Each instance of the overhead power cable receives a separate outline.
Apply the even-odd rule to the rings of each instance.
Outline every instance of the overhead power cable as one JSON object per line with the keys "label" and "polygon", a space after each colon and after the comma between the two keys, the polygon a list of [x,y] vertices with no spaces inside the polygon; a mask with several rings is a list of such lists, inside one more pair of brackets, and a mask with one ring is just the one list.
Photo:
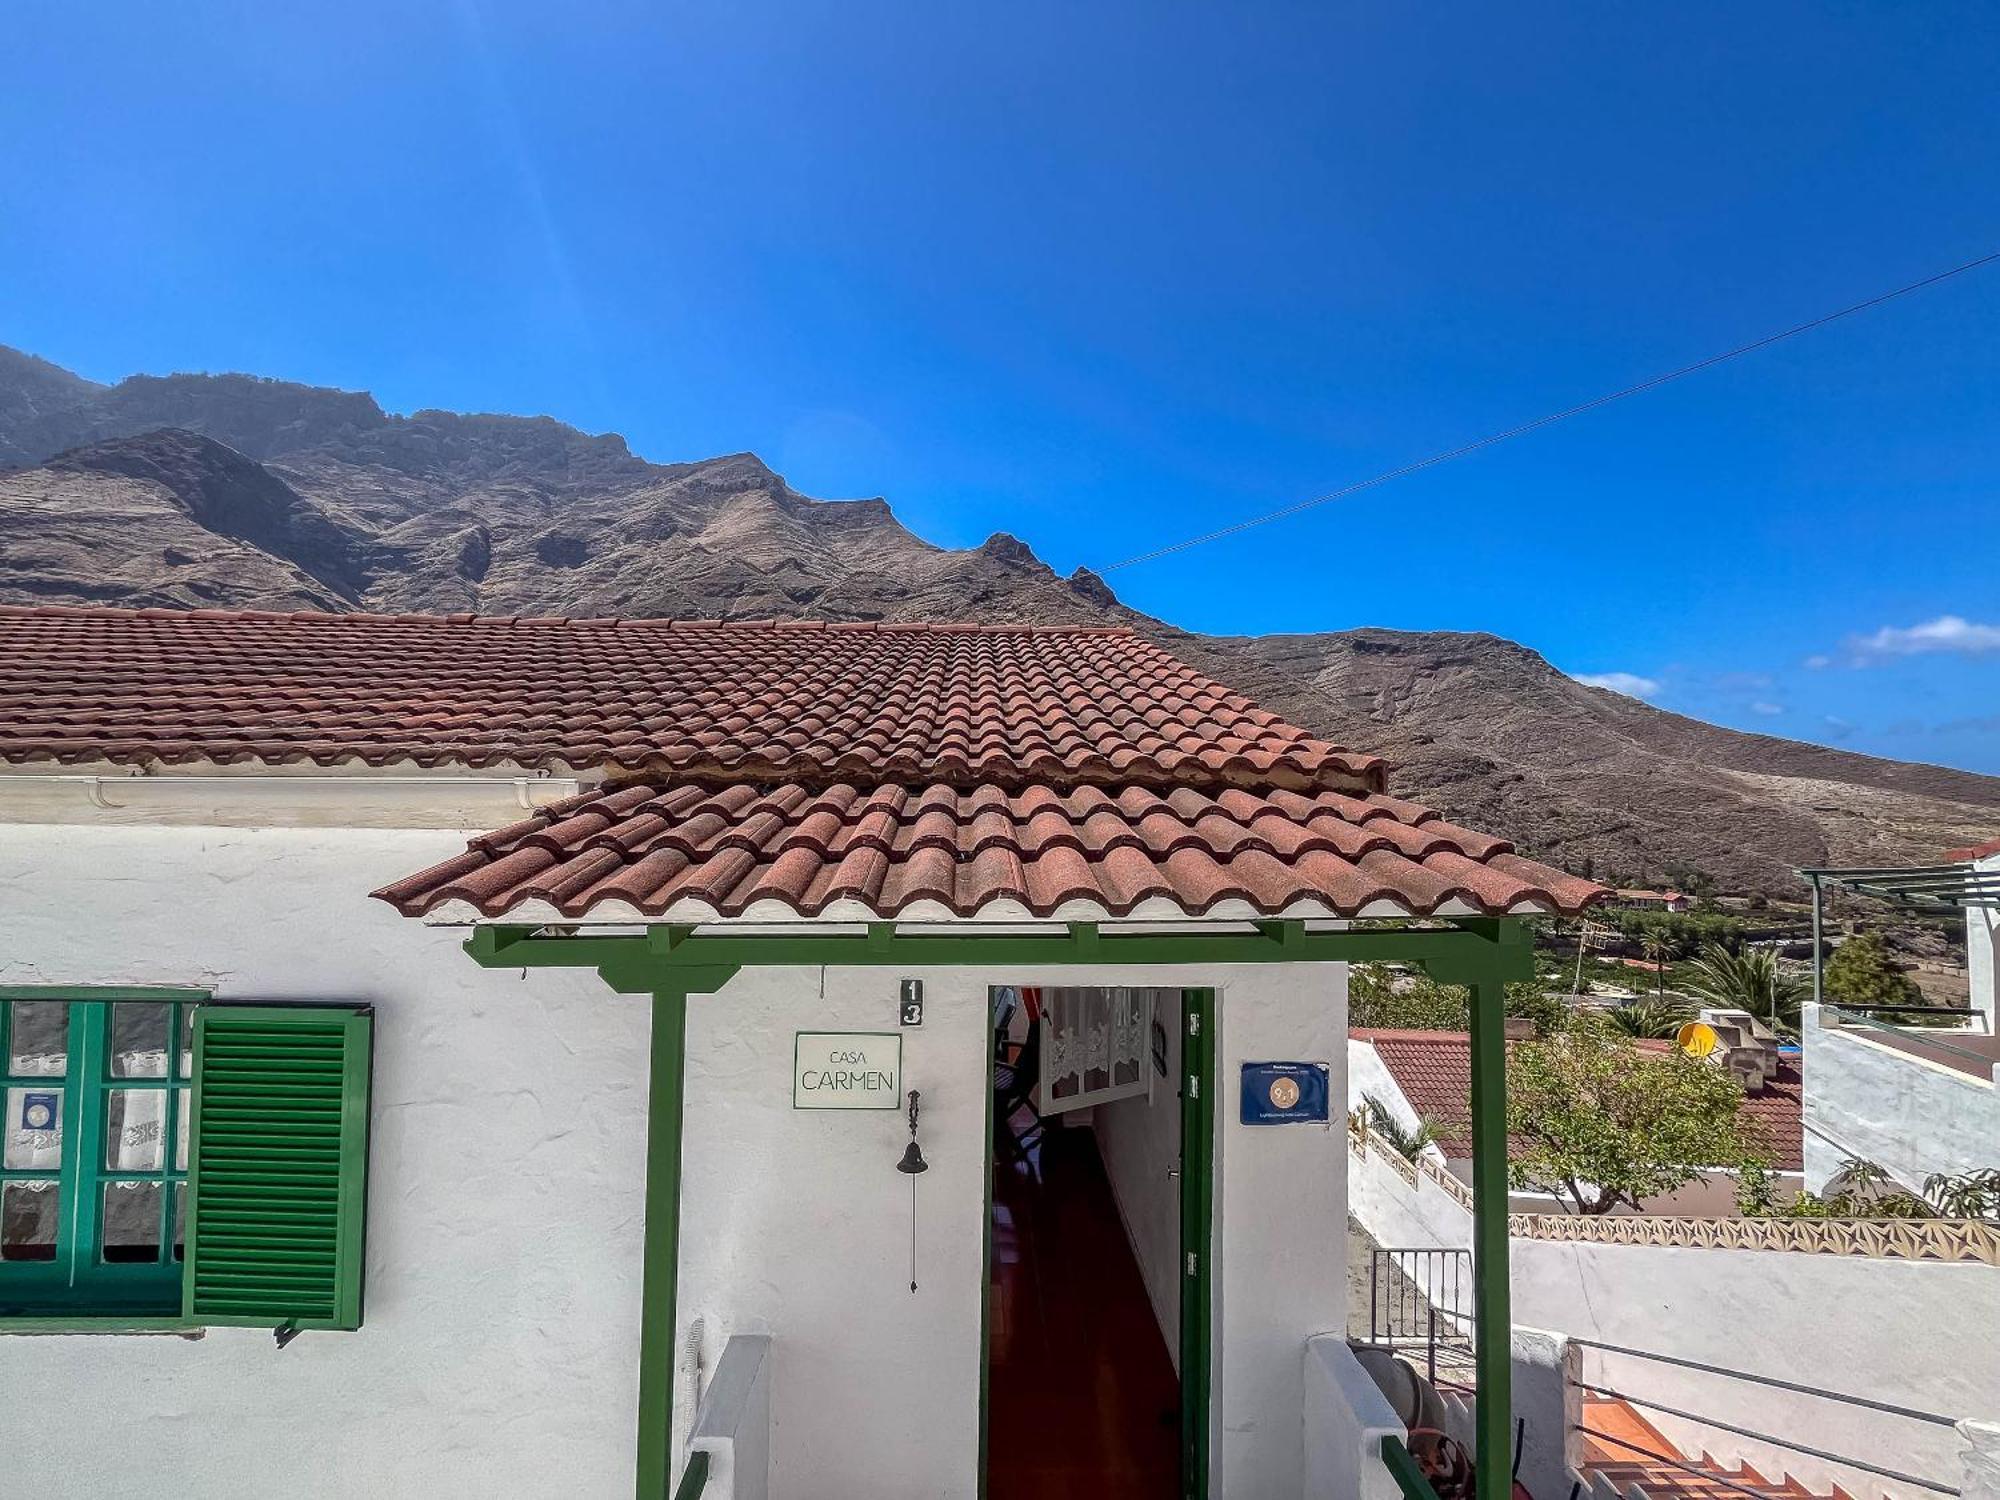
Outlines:
{"label": "overhead power cable", "polygon": [[[1624,387],[1274,510],[1091,569],[1099,577],[1151,562],[1282,520],[1483,450],[1699,373],[2000,261],[1999,249],[1797,324]],[[857,576],[851,571],[814,599],[801,614],[808,619]],[[1055,575],[1008,601],[1015,609],[1044,590],[1066,585],[1070,580]]]}
{"label": "overhead power cable", "polygon": [[2000,261],[2000,251],[1994,251],[1801,323],[1625,387],[1292,504],[1288,506],[1138,554],[1093,570],[1100,576],[1150,562],[1281,520],[1485,449],[1684,378]]}

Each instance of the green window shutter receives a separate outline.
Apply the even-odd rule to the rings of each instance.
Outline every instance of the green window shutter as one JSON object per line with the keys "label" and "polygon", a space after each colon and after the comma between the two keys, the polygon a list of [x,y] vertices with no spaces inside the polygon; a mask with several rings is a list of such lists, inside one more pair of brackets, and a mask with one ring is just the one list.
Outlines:
{"label": "green window shutter", "polygon": [[361,1324],[372,1014],[364,1010],[318,1006],[262,1007],[209,1004],[195,1012],[184,1302],[184,1317],[199,1324],[268,1326],[289,1338],[288,1329],[356,1329]]}

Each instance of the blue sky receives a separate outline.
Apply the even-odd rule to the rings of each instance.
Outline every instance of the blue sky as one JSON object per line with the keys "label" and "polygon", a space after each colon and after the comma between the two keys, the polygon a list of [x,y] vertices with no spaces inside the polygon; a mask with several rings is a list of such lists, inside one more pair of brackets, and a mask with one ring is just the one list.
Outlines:
{"label": "blue sky", "polygon": [[[1010,530],[1060,568],[1103,564],[1366,477],[2000,247],[2000,12],[1989,4],[1535,5],[869,4],[252,4],[9,5],[0,21],[0,338],[104,380],[136,370],[237,369],[371,391],[386,405],[551,413],[665,461],[754,449],[809,495],[885,495],[914,530],[951,545]],[[2000,266],[1668,388],[1310,514],[1113,576],[1130,603],[1204,631],[1481,628],[1522,640],[1575,674],[1617,674],[1664,706],[1748,728],[2000,773]]]}

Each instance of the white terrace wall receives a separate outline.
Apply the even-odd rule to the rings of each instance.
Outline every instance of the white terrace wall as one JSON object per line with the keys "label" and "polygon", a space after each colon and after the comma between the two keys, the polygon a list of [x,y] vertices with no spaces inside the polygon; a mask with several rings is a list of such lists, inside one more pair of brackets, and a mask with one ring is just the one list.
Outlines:
{"label": "white terrace wall", "polygon": [[[1814,1191],[1822,1190],[1848,1156],[1873,1161],[1910,1189],[1919,1189],[1931,1173],[1962,1173],[2000,1166],[2000,1091],[1990,1075],[1983,1080],[1940,1063],[1902,1051],[1851,1031],[1823,1025],[1821,1008],[1808,1005],[1803,1022],[1805,1088],[1804,1103],[1805,1184]],[[1950,1033],[1939,1033],[1939,1041],[1951,1042]]]}
{"label": "white terrace wall", "polygon": [[[2000,1298],[2000,1266],[1858,1255],[1541,1240],[1515,1235],[1510,1242],[1515,1323],[1963,1418],[2000,1416]],[[1962,1442],[1952,1430],[1661,1363],[1585,1351],[1585,1380],[1952,1485],[1959,1481]],[[1749,1462],[1768,1475],[1789,1472],[1817,1488],[1836,1481],[1861,1500],[1883,1493],[1917,1498],[1925,1492],[1640,1408],[1667,1436],[1691,1450]]]}
{"label": "white terrace wall", "polygon": [[0,983],[208,985],[223,999],[345,999],[377,1005],[365,1325],[358,1333],[307,1333],[279,1352],[266,1329],[213,1329],[196,1342],[170,1336],[0,1336],[0,1490],[9,1496],[200,1496],[203,1500],[422,1495],[436,1500],[541,1493],[626,1499],[633,1483],[649,1025],[645,1002],[613,996],[590,971],[482,971],[458,950],[458,936],[404,919],[365,892],[464,848],[454,832],[0,826]]}

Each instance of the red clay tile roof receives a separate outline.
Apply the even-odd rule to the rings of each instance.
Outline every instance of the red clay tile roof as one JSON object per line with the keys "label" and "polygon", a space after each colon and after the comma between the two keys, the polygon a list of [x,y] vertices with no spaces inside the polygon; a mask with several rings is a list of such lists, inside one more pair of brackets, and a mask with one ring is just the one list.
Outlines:
{"label": "red clay tile roof", "polygon": [[1524,908],[1575,910],[1599,888],[1512,854],[1505,842],[1454,827],[1429,810],[1385,796],[1316,792],[1078,787],[1070,791],[840,784],[821,790],[643,782],[556,803],[529,820],[472,841],[467,853],[375,893],[409,915],[574,917],[791,915],[945,917],[987,912],[1049,917],[1301,914],[1499,913]]}
{"label": "red clay tile roof", "polygon": [[758,622],[569,620],[0,606],[0,758],[8,761],[233,762],[501,765],[725,775],[732,779],[914,780],[974,784],[1240,784],[1380,790],[1383,762],[1321,741],[1230,691],[1128,630]]}
{"label": "red clay tile roof", "polygon": [[1949,851],[1943,857],[1944,861],[1949,863],[1981,860],[1996,854],[2000,854],[2000,838],[1996,838],[1970,847]]}
{"label": "red clay tile roof", "polygon": [[[1471,1156],[1470,1086],[1471,1074],[1469,1040],[1464,1033],[1410,1030],[1355,1028],[1348,1035],[1371,1044],[1414,1111],[1436,1124],[1438,1145],[1450,1159]],[[1745,1097],[1741,1116],[1747,1134],[1768,1157],[1775,1170],[1793,1172],[1803,1170],[1802,1096],[1803,1077],[1798,1057],[1782,1055],[1775,1078],[1764,1088]],[[1670,1042],[1646,1039],[1637,1042],[1643,1050],[1662,1052],[1673,1050]]]}
{"label": "red clay tile roof", "polygon": [[0,760],[24,763],[339,763],[554,767],[605,774],[606,784],[469,844],[466,854],[375,893],[409,915],[534,917],[899,916],[1450,915],[1581,909],[1600,888],[1515,855],[1506,842],[1451,826],[1428,809],[1385,795],[1383,763],[1310,736],[1124,629],[524,619],[0,606]]}

